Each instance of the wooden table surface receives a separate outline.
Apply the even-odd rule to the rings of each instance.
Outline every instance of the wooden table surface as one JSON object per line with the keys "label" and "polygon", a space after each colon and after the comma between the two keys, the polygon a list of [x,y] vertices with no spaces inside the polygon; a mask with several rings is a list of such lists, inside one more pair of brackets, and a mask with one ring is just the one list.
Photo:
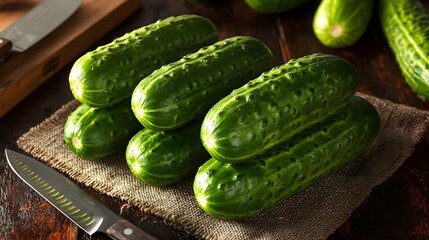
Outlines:
{"label": "wooden table surface", "polygon": [[[353,47],[339,49],[330,49],[321,45],[314,36],[312,29],[312,18],[319,1],[313,1],[294,11],[280,15],[267,15],[259,14],[252,10],[240,0],[221,0],[215,5],[194,5],[181,0],[144,0],[143,7],[108,34],[102,37],[89,50],[112,41],[116,37],[161,18],[187,13],[199,14],[212,20],[219,29],[221,38],[225,38],[237,35],[251,35],[264,41],[273,51],[277,66],[290,59],[317,52],[336,54],[350,60],[356,67],[360,76],[359,91],[425,110],[429,110],[429,103],[423,102],[415,95],[404,81],[382,34],[376,17],[373,18],[367,32]],[[18,150],[15,142],[19,136],[49,116],[72,99],[68,84],[68,74],[71,67],[71,62],[35,91],[0,120],[0,239],[109,239],[105,235],[96,233],[93,237],[86,234],[26,185],[11,171],[6,162],[3,149],[9,148]],[[416,146],[415,151],[398,171],[379,186],[375,188],[369,197],[349,218],[329,239],[429,239],[429,141],[427,137]],[[84,187],[86,191],[115,212],[161,239],[193,239],[184,232],[165,225],[162,219],[152,216],[142,215],[138,209],[128,206],[123,202]],[[429,10],[429,0],[422,1]]]}

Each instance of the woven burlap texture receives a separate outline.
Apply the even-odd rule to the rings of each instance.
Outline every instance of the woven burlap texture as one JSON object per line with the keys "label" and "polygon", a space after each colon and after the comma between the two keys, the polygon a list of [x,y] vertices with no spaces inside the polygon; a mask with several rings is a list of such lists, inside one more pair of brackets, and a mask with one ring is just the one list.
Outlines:
{"label": "woven burlap texture", "polygon": [[127,166],[123,151],[101,160],[92,161],[79,158],[68,149],[63,140],[63,127],[68,115],[80,104],[76,101],[71,101],[60,109],[49,118],[31,129],[19,138],[17,143],[20,148],[66,174],[78,182],[111,196],[119,198],[138,207],[144,212],[151,213],[163,218],[170,225],[183,229],[191,235],[205,239],[325,239],[331,235],[369,195],[372,189],[392,175],[413,151],[415,146],[422,138],[429,124],[429,113],[420,110],[362,94],[357,94],[367,99],[376,107],[380,114],[382,122],[380,133],[368,153],[336,174],[315,184],[299,194],[282,202],[258,215],[244,221],[223,221],[212,218],[200,210],[194,198],[192,187],[192,178],[170,187],[159,188],[148,186],[134,178]]}

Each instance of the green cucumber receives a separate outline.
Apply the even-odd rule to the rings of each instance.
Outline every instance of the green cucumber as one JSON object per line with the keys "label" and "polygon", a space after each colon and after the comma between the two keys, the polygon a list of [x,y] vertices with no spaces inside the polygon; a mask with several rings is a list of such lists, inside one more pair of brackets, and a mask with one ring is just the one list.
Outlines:
{"label": "green cucumber", "polygon": [[378,8],[381,28],[387,40],[387,42],[394,55],[404,79],[414,92],[422,99],[426,101],[429,100],[429,15],[420,2],[416,0],[380,0]]}
{"label": "green cucumber", "polygon": [[184,55],[197,50],[202,47],[218,41],[218,31],[211,21],[203,17],[195,15],[181,15],[164,19],[135,30],[122,36],[107,44],[87,53],[79,58],[72,67],[69,78],[70,89],[77,100],[86,105],[99,108],[113,105],[130,98],[135,86],[144,78],[163,65],[178,60]]}
{"label": "green cucumber", "polygon": [[339,110],[324,121],[312,127],[301,132],[290,140],[271,149],[267,153],[258,156],[249,161],[235,164],[223,163],[212,158],[203,164],[199,169],[195,178],[193,188],[196,199],[200,207],[208,214],[216,218],[229,220],[244,219],[257,214],[285,199],[293,196],[321,179],[329,176],[364,154],[379,131],[380,125],[380,120],[377,110],[365,99],[358,97],[352,97],[347,106]]}
{"label": "green cucumber", "polygon": [[317,9],[313,19],[313,30],[318,40],[325,46],[335,48],[345,47],[353,45],[363,35],[367,28],[371,18],[376,0],[322,0],[318,8]]}
{"label": "green cucumber", "polygon": [[232,163],[240,162],[265,152],[273,146],[290,138],[300,131],[322,120],[336,110],[344,106],[351,97],[355,94],[358,81],[357,73],[353,65],[341,57],[325,54],[314,54],[294,59],[283,65],[276,67],[237,89],[214,105],[204,118],[201,131],[201,138],[205,147],[212,157],[220,161]]}
{"label": "green cucumber", "polygon": [[188,54],[178,61],[166,65],[155,71],[139,83],[132,94],[131,105],[137,119],[147,128],[154,130],[169,130],[178,128],[195,119],[202,118],[215,103],[235,89],[243,85],[263,72],[272,68],[274,62],[272,53],[266,45],[261,41],[252,37],[242,36],[238,36],[219,41],[212,45],[205,47],[194,53]]}
{"label": "green cucumber", "polygon": [[245,0],[245,3],[253,9],[258,12],[271,14],[274,13],[282,13],[296,8],[300,6],[309,1],[310,0]]}
{"label": "green cucumber", "polygon": [[98,109],[89,107],[83,104],[69,115],[64,127],[64,139],[66,144],[74,153],[83,158],[88,159],[97,159],[101,158],[125,148],[130,140],[139,130],[143,128],[134,115],[130,107],[130,103],[128,101],[110,107]]}
{"label": "green cucumber", "polygon": [[199,137],[199,132],[201,125],[201,121],[199,121],[175,130],[166,132],[158,131],[153,131],[149,129],[144,129],[137,133],[130,141],[126,150],[126,158],[128,166],[134,176],[141,181],[149,185],[156,186],[167,186],[178,182],[190,176],[195,174],[198,167],[211,157],[203,147]]}

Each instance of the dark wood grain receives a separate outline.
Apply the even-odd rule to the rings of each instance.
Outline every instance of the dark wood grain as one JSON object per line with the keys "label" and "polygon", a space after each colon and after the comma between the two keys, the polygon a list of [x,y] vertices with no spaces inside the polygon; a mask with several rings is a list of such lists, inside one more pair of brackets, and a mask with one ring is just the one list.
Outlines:
{"label": "dark wood grain", "polygon": [[0,38],[0,58],[2,57],[12,49],[12,42],[8,39],[4,38]]}
{"label": "dark wood grain", "polygon": [[[365,35],[353,47],[338,49],[329,49],[319,43],[312,32],[312,16],[319,1],[311,2],[287,14],[267,15],[256,13],[239,0],[221,0],[211,5],[194,5],[182,0],[143,0],[143,7],[124,22],[85,51],[107,43],[127,32],[165,17],[187,13],[194,13],[210,18],[220,30],[221,39],[237,35],[251,35],[264,41],[272,50],[277,64],[281,64],[289,59],[317,52],[332,53],[346,58],[354,64],[359,73],[359,91],[367,93],[396,102],[426,110],[429,110],[429,104],[420,100],[411,90],[405,82],[380,30],[377,19],[373,18]],[[0,239],[62,239],[66,240],[85,239],[100,240],[109,239],[106,235],[97,233],[91,236],[79,229],[17,178],[8,167],[3,152],[4,147],[17,149],[15,142],[20,135],[52,114],[64,104],[72,99],[67,79],[72,64],[68,64],[0,120]],[[369,197],[329,239],[429,239],[429,140],[423,140],[417,145],[413,154],[396,173],[374,189]],[[160,239],[194,239],[183,231],[167,225],[158,217],[144,214],[137,208],[86,187],[80,186],[87,192],[109,208],[145,231]],[[423,2],[429,9],[429,0]]]}

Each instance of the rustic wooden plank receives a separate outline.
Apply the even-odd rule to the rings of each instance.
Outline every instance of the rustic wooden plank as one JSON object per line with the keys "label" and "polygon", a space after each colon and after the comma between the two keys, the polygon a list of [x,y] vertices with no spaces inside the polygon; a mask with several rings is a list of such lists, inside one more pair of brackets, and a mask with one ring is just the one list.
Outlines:
{"label": "rustic wooden plank", "polygon": [[[106,4],[101,1],[91,0],[84,0],[79,8],[67,21],[54,31],[35,45],[23,53],[12,53],[1,60],[0,69],[0,117],[6,113],[25,97],[73,59],[77,57],[84,50],[128,16],[140,6],[141,0],[114,0]],[[1,11],[2,15],[10,15],[14,17],[4,17],[11,21],[24,13],[25,8],[19,8],[14,11],[11,6],[14,2],[8,2],[5,11]],[[7,22],[2,20],[2,27],[8,26],[12,22]]]}

